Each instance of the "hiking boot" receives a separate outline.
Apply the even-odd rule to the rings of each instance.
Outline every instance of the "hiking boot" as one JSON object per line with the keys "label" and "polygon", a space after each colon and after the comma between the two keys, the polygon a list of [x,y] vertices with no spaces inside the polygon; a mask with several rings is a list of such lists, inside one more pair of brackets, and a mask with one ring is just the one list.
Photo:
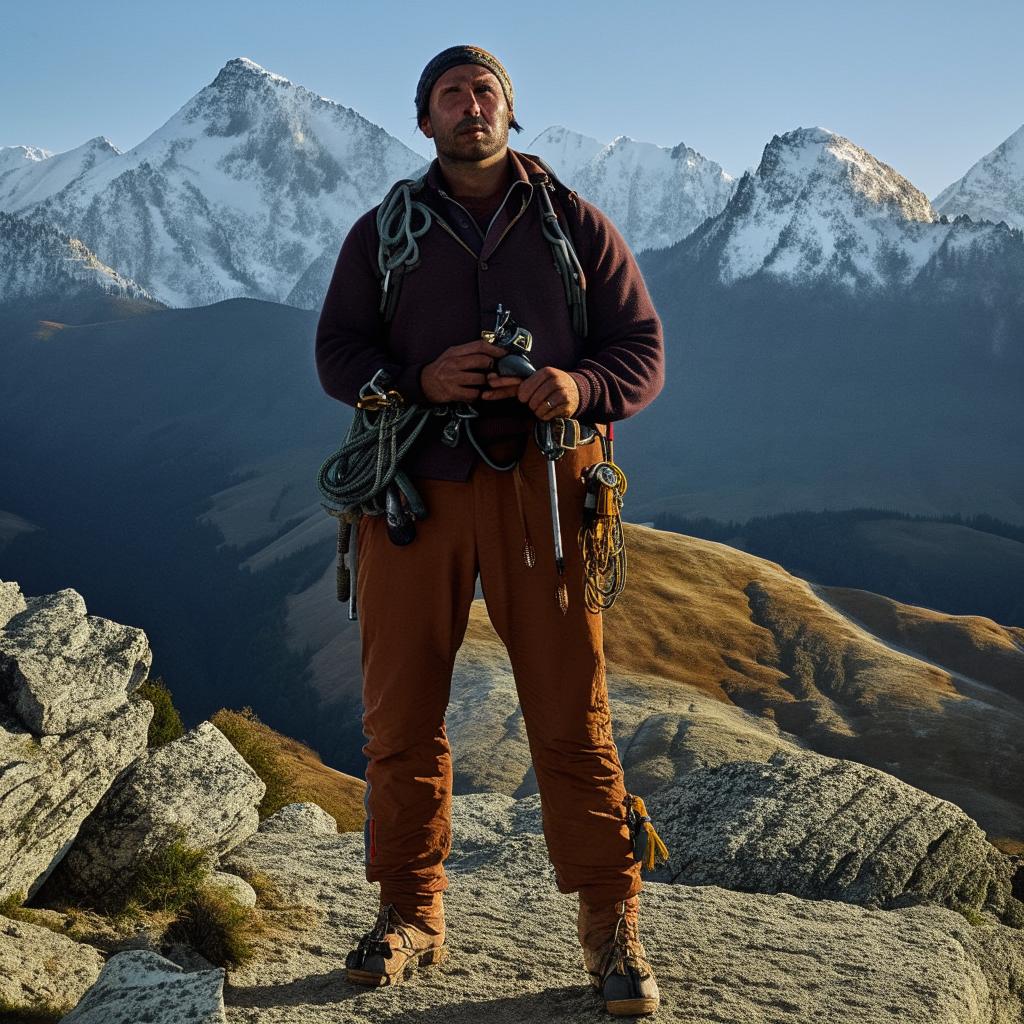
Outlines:
{"label": "hiking boot", "polygon": [[445,959],[448,953],[443,934],[432,934],[405,922],[391,903],[381,905],[374,927],[359,940],[357,947],[348,953],[346,959],[346,979],[352,983],[370,986],[394,985],[405,979],[417,968],[439,963]]}
{"label": "hiking boot", "polygon": [[646,1015],[656,1011],[661,999],[653,970],[646,958],[646,952],[639,938],[639,895],[628,899],[602,908],[591,908],[581,898],[578,922],[578,933],[592,985],[602,993],[608,1013],[618,1016]]}

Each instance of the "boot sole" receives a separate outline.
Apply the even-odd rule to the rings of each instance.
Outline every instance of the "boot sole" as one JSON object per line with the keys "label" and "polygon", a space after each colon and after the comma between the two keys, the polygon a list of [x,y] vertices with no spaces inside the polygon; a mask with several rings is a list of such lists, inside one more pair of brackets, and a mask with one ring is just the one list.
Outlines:
{"label": "boot sole", "polygon": [[355,984],[371,987],[379,987],[398,984],[409,977],[418,967],[426,967],[438,964],[445,960],[448,955],[448,948],[445,944],[428,950],[420,954],[409,957],[401,969],[392,974],[384,974],[353,968],[346,968],[346,980]]}
{"label": "boot sole", "polygon": [[658,1009],[660,1000],[652,998],[644,997],[631,999],[610,1001],[605,1003],[606,1009],[609,1014],[616,1016],[632,1016],[652,1014]]}

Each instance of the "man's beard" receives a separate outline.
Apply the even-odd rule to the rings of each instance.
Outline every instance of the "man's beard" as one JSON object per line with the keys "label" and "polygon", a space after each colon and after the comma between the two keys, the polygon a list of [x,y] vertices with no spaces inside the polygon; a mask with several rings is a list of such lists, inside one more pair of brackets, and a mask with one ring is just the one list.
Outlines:
{"label": "man's beard", "polygon": [[[461,122],[451,133],[435,134],[435,145],[438,155],[452,161],[469,162],[478,162],[499,153],[507,145],[509,137],[509,124],[507,118],[491,129],[483,120]],[[473,123],[483,126],[486,134],[478,135],[459,133]]]}

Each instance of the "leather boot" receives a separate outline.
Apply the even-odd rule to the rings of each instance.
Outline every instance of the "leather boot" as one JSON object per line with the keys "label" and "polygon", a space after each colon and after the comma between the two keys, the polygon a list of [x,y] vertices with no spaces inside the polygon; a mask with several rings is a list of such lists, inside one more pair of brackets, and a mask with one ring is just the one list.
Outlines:
{"label": "leather boot", "polygon": [[424,930],[406,922],[391,903],[381,904],[375,924],[359,941],[357,947],[349,952],[346,958],[346,979],[352,983],[370,986],[396,985],[418,968],[440,963],[447,957],[448,949],[445,943],[443,923],[439,932],[434,928]]}
{"label": "leather boot", "polygon": [[624,901],[598,908],[592,908],[581,898],[578,921],[578,933],[586,966],[593,986],[602,993],[608,1013],[619,1016],[647,1015],[656,1011],[661,999],[653,970],[646,958],[646,952],[639,936],[639,894]]}

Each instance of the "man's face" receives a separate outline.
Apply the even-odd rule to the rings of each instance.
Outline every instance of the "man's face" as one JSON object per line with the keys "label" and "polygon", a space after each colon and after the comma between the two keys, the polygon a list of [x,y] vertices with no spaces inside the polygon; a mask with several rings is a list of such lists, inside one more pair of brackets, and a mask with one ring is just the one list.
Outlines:
{"label": "man's face", "polygon": [[449,68],[434,84],[428,103],[428,115],[419,123],[424,135],[434,140],[438,155],[456,161],[477,162],[502,152],[508,143],[510,115],[500,83],[493,73],[478,65],[468,64]]}

